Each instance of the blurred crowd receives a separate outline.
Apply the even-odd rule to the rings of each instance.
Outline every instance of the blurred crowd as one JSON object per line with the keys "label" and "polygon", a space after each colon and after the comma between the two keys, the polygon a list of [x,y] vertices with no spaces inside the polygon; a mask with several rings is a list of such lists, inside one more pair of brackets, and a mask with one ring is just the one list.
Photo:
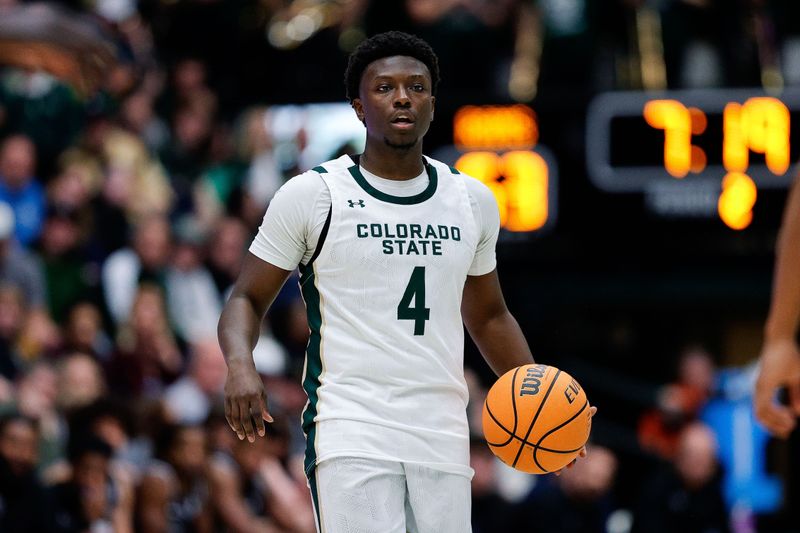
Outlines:
{"label": "blurred crowd", "polygon": [[[795,1],[703,0],[498,0],[202,1],[98,0],[66,3],[117,36],[118,60],[95,95],[83,96],[47,73],[0,66],[0,531],[314,531],[313,515],[301,463],[304,445],[298,422],[306,399],[299,385],[308,330],[297,284],[291,280],[270,310],[254,355],[269,392],[274,423],[256,444],[235,440],[222,415],[221,398],[226,369],[214,332],[221,307],[272,195],[285,180],[303,168],[304,131],[299,127],[294,155],[276,157],[269,104],[344,100],[340,81],[348,53],[364,35],[390,29],[408,30],[429,40],[441,57],[446,109],[465,103],[536,101],[546,108],[605,89],[800,84],[800,29]],[[698,347],[675,356],[679,369],[672,383],[622,383],[622,377],[576,364],[569,367],[591,393],[620,403],[599,412],[626,412],[628,425],[598,434],[586,458],[559,477],[520,476],[497,462],[481,439],[480,408],[487,384],[485,369],[470,369],[474,524],[475,533],[509,531],[754,531],[754,513],[737,514],[723,488],[725,465],[717,431],[703,414],[718,392],[713,357]],[[0,0],[0,13],[15,6],[15,0]]]}

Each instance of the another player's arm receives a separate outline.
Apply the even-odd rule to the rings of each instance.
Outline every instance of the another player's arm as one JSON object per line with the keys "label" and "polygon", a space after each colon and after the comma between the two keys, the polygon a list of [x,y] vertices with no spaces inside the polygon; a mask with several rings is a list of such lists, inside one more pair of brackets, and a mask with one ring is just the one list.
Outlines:
{"label": "another player's arm", "polygon": [[[788,199],[778,240],[771,306],[765,328],[765,340],[760,356],[760,370],[754,397],[756,416],[774,434],[785,437],[796,427],[796,418],[800,413],[800,354],[796,339],[800,322],[800,178],[797,178]],[[774,403],[775,392],[784,385],[788,389],[790,408]]]}
{"label": "another player's arm", "polygon": [[252,353],[259,336],[261,322],[264,315],[288,277],[291,273],[260,259],[251,253],[247,253],[242,268],[231,295],[222,312],[218,326],[219,341],[228,366],[228,372],[225,388],[225,412],[228,423],[239,438],[254,442],[256,431],[260,437],[265,435],[264,420],[271,422],[272,418],[268,412],[266,394],[263,383],[255,367]]}
{"label": "another player's arm", "polygon": [[532,364],[534,360],[526,340],[516,320],[508,310],[501,290],[496,269],[484,275],[476,276],[468,276],[464,288],[461,311],[463,320],[470,335],[492,370],[499,376],[511,369],[521,365]]}

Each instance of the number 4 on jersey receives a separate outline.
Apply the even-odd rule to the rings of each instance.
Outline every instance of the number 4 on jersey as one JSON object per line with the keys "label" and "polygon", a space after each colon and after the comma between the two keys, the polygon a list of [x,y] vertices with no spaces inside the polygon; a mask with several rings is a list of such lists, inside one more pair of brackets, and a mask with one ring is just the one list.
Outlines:
{"label": "number 4 on jersey", "polygon": [[[417,266],[413,271],[410,279],[397,309],[397,316],[398,320],[414,320],[414,335],[424,335],[425,326],[425,322],[430,319],[430,309],[425,307],[425,267]],[[412,299],[414,300],[414,307],[410,307]]]}

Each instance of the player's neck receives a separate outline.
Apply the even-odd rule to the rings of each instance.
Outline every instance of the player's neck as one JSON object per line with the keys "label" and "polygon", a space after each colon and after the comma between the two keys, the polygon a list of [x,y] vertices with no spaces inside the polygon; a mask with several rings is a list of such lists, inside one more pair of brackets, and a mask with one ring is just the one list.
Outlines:
{"label": "player's neck", "polygon": [[394,148],[389,146],[375,146],[368,142],[363,153],[360,158],[359,164],[373,174],[386,179],[397,180],[406,180],[415,178],[423,172],[424,168],[422,153],[422,143],[418,142],[415,146],[406,150]]}

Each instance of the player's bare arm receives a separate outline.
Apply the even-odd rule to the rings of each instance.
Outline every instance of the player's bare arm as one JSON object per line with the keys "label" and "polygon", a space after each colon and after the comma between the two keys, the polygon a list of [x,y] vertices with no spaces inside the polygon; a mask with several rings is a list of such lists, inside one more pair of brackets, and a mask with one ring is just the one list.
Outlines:
{"label": "player's bare arm", "polygon": [[269,264],[248,252],[244,260],[241,272],[220,317],[218,328],[219,341],[228,366],[228,372],[225,388],[225,413],[227,421],[239,439],[255,440],[256,432],[260,437],[265,435],[264,421],[271,422],[272,418],[267,409],[266,392],[253,360],[252,351],[258,339],[261,320],[291,272]]}
{"label": "player's bare arm", "polygon": [[463,320],[470,335],[491,368],[499,377],[511,369],[521,365],[532,364],[534,360],[526,340],[516,320],[509,311],[502,294],[496,270],[481,276],[468,276],[464,288],[461,311]]}
{"label": "player's bare arm", "polygon": [[[505,303],[496,270],[481,276],[468,276],[465,284],[462,302],[462,316],[468,332],[492,370],[499,376],[516,367],[534,362],[529,346],[516,320],[509,311]],[[590,409],[591,417],[596,413],[597,409],[594,405]],[[580,453],[581,458],[586,456],[585,446]],[[568,468],[573,465],[574,461],[566,467]]]}
{"label": "player's bare arm", "polygon": [[[756,417],[776,436],[785,437],[795,428],[800,411],[800,354],[796,340],[798,325],[800,321],[800,229],[800,187],[796,181],[788,200],[778,241],[771,307],[765,329],[765,340],[760,357],[760,369],[754,396]],[[789,407],[783,406],[775,402],[775,394],[780,387],[786,387],[789,395]]]}

